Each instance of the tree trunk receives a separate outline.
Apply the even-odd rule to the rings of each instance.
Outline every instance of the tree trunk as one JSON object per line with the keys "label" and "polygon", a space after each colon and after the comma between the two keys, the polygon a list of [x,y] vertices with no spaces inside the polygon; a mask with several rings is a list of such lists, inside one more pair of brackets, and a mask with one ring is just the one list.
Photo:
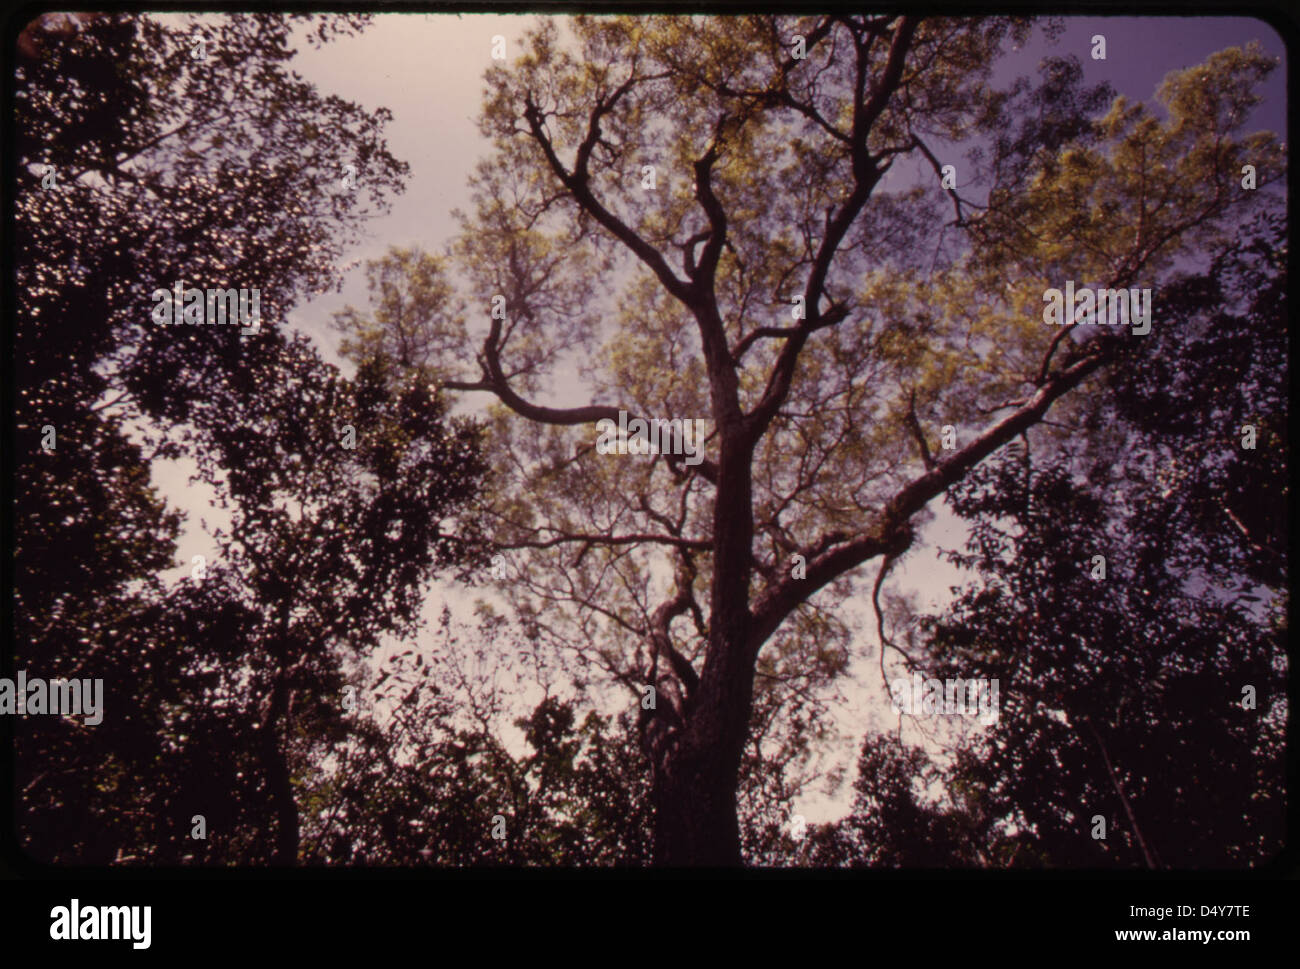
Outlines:
{"label": "tree trunk", "polygon": [[285,672],[282,664],[276,676],[268,713],[260,727],[261,739],[261,758],[268,798],[276,822],[270,864],[276,866],[291,866],[297,863],[300,835],[298,814],[287,757],[286,745],[282,742],[281,733],[288,711],[288,687],[285,681]]}
{"label": "tree trunk", "polygon": [[276,822],[276,827],[270,863],[276,866],[291,866],[297,863],[300,833],[298,814],[288,765],[278,737],[278,732],[273,725],[263,739],[263,762],[268,791]]}
{"label": "tree trunk", "polygon": [[654,861],[656,865],[677,866],[738,866],[741,862],[736,794],[736,773],[728,770],[717,751],[679,745],[663,771],[657,772],[652,794],[654,806]]}
{"label": "tree trunk", "polygon": [[714,559],[708,651],[697,690],[681,728],[654,774],[652,792],[655,810],[654,861],[659,865],[738,866],[741,862],[736,792],[743,749],[748,733],[755,665],[749,642],[750,613],[748,600],[751,563],[752,524],[751,447],[741,436],[724,427],[714,514]]}

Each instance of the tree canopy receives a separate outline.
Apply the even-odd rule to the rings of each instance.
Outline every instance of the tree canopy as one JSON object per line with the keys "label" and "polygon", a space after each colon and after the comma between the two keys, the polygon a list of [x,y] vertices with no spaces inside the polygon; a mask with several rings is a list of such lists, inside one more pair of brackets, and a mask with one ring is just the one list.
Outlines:
{"label": "tree canopy", "polygon": [[[1181,328],[1166,287],[1179,262],[1217,249],[1268,193],[1242,190],[1241,167],[1249,161],[1265,188],[1282,176],[1284,153],[1271,134],[1242,130],[1271,62],[1258,48],[1232,48],[1165,79],[1153,108],[1084,84],[1077,58],[1049,58],[1038,77],[998,90],[990,82],[997,59],[1032,30],[1022,19],[829,15],[821,17],[584,17],[540,23],[512,63],[490,67],[480,127],[493,149],[471,178],[476,194],[455,246],[471,312],[428,321],[463,363],[448,390],[489,392],[504,406],[492,427],[497,469],[484,511],[512,565],[506,589],[541,634],[639,695],[653,685],[658,707],[640,734],[652,770],[658,862],[733,864],[741,858],[736,796],[745,750],[797,750],[809,737],[806,699],[846,671],[850,633],[836,608],[862,589],[862,565],[894,562],[930,515],[927,506],[1000,449],[1031,430],[1051,449],[1063,435],[1042,425],[1075,417],[1106,372],[1129,354],[1151,351],[1135,328],[1045,327],[1043,293],[1065,285],[1154,291],[1156,328]],[[596,451],[588,430],[624,417],[707,421],[706,455],[698,465],[670,452],[615,459]],[[908,156],[930,165],[935,180],[893,189],[885,175]],[[587,383],[576,407],[543,402],[573,372]]]}
{"label": "tree canopy", "polygon": [[[305,339],[280,324],[297,298],[337,279],[340,248],[366,215],[355,196],[333,190],[335,160],[351,157],[371,176],[376,201],[396,187],[405,167],[386,153],[379,132],[385,117],[319,94],[284,68],[292,20],[276,15],[240,15],[185,31],[141,16],[92,15],[18,68],[17,349],[18,513],[15,558],[17,665],[35,675],[98,678],[107,685],[108,717],[94,728],[68,718],[24,720],[18,737],[21,843],[36,858],[61,862],[296,862],[299,824],[293,777],[342,736],[343,662],[414,626],[432,568],[483,557],[470,524],[455,519],[483,472],[477,428],[452,418],[427,381],[391,378],[389,361],[373,354],[347,380]],[[172,566],[181,521],[149,483],[152,459],[190,458],[230,515],[230,528],[214,532],[220,554],[171,587],[159,575]],[[269,325],[248,339],[233,328],[165,327],[151,322],[149,292],[178,278],[197,286],[258,287]],[[357,18],[327,18],[318,22],[319,39],[358,27]],[[212,839],[191,834],[196,816],[212,829]],[[191,56],[199,37],[210,47],[206,60]]]}
{"label": "tree canopy", "polygon": [[[1201,866],[1257,864],[1277,847],[1285,621],[1286,347],[1285,148],[1249,120],[1274,61],[1256,45],[1228,48],[1166,77],[1149,104],[1085,82],[1078,56],[1063,50],[1005,84],[997,68],[1014,48],[1061,26],[1022,18],[875,15],[540,17],[514,58],[488,67],[478,127],[486,147],[446,251],[394,245],[364,267],[371,305],[334,314],[346,375],[285,324],[290,309],[342,282],[341,258],[409,175],[384,141],[391,114],[321,93],[290,69],[295,38],[324,44],[366,28],[369,17],[244,14],[190,20],[96,13],[35,20],[18,44],[15,196],[15,627],[20,667],[103,678],[120,713],[93,728],[66,718],[24,719],[19,731],[20,830],[30,853],[57,862],[324,864],[733,864]],[[786,822],[832,729],[828,701],[849,682],[861,603],[877,608],[877,665],[1003,682],[1000,718],[971,737],[863,737],[851,815],[801,840]],[[886,585],[945,499],[970,530],[970,546],[950,554],[976,581],[927,618]],[[186,457],[228,516],[214,561],[169,584],[182,518],[151,486],[151,464]],[[155,323],[149,294],[176,286],[260,292],[261,330]],[[430,579],[438,574],[493,586],[511,610],[428,627]],[[1141,293],[1150,329],[1045,315],[1052,292],[1113,292],[1109,311]],[[507,740],[499,673],[531,698]],[[193,835],[196,814],[220,836]]]}

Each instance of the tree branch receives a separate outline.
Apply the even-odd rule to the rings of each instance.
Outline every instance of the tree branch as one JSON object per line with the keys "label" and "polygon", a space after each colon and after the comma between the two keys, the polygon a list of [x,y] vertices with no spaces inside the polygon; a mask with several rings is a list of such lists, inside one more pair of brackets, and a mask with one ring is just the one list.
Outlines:
{"label": "tree branch", "polygon": [[965,475],[977,463],[1042,419],[1051,404],[1102,366],[1110,354],[1097,351],[1079,359],[1056,374],[1030,398],[1027,404],[987,429],[950,458],[908,483],[886,504],[874,531],[853,537],[838,535],[824,536],[807,563],[805,579],[786,575],[779,583],[764,590],[755,603],[750,645],[756,652],[796,608],[824,586],[894,546],[911,516]]}
{"label": "tree branch", "polygon": [[648,80],[653,78],[637,79],[634,74],[609,99],[599,101],[592,115],[587,137],[579,148],[574,171],[569,172],[558,157],[543,127],[542,112],[533,100],[531,90],[526,95],[524,117],[528,124],[533,138],[541,148],[551,170],[570,192],[578,204],[628,248],[652,270],[671,295],[684,303],[689,303],[691,288],[687,282],[677,277],[659,251],[599,202],[589,188],[589,174],[587,167],[592,149],[600,135],[599,119],[639,80]]}

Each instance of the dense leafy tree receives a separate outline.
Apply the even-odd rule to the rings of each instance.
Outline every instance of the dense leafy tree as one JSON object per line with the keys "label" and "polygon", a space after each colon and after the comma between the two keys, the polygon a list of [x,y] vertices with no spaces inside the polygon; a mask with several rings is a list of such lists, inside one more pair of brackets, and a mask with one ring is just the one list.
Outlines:
{"label": "dense leafy tree", "polygon": [[[883,868],[946,869],[961,867],[996,867],[1015,861],[1024,845],[995,828],[993,817],[981,807],[979,798],[945,789],[945,782],[952,783],[921,748],[903,745],[896,737],[881,735],[867,739],[858,762],[852,810],[843,821],[810,829],[804,856],[815,865]],[[937,801],[932,793],[935,788],[943,792]],[[793,856],[795,845],[786,850]]]}
{"label": "dense leafy tree", "polygon": [[[1014,833],[1017,849],[988,860],[994,864],[1199,868],[1252,866],[1268,861],[1284,843],[1285,608],[1286,398],[1286,243],[1284,223],[1269,219],[1229,246],[1204,273],[1186,276],[1165,293],[1176,325],[1153,334],[1153,351],[1132,355],[1111,373],[1115,390],[1081,418],[1071,445],[1051,459],[1035,460],[1021,446],[972,474],[953,490],[952,504],[972,525],[970,549],[953,557],[981,575],[941,617],[924,621],[908,654],[933,677],[999,678],[1003,707],[996,725],[964,744],[949,772],[915,758],[900,777],[863,773],[858,788],[866,799],[837,835],[889,825],[889,799],[942,776],[984,831],[943,849],[952,865]],[[847,858],[877,858],[881,840],[869,838]],[[1243,445],[1242,422],[1259,425],[1254,449]],[[1095,816],[1106,819],[1107,838],[1093,838]]]}
{"label": "dense leafy tree", "polygon": [[[347,734],[342,718],[343,661],[413,629],[424,598],[424,581],[436,564],[477,560],[472,525],[454,520],[483,469],[477,454],[477,430],[462,420],[446,424],[440,401],[421,384],[390,395],[388,377],[377,362],[361,368],[354,382],[344,381],[299,337],[287,343],[268,341],[247,386],[235,382],[194,410],[184,446],[231,514],[231,527],[217,532],[218,557],[124,627],[104,630],[80,650],[78,663],[106,679],[116,712],[97,728],[81,730],[82,755],[54,757],[36,724],[23,742],[24,775],[59,767],[58,800],[65,804],[77,790],[107,784],[96,764],[111,764],[139,826],[130,856],[173,862],[196,852],[189,838],[191,815],[203,814],[211,827],[205,860],[293,862],[299,835],[293,777]],[[52,823],[35,851],[61,858],[104,849],[115,840],[102,833],[92,841],[68,843]],[[348,427],[356,432],[355,446],[345,444]],[[47,777],[47,801],[57,793]]]}
{"label": "dense leafy tree", "polygon": [[[473,309],[464,334],[448,318],[430,320],[461,361],[446,388],[493,395],[507,410],[492,423],[497,470],[486,511],[499,524],[495,541],[513,552],[505,588],[527,622],[545,608],[542,633],[556,650],[597,665],[635,701],[648,684],[657,689],[656,715],[642,720],[641,741],[651,772],[658,862],[736,864],[742,857],[738,796],[747,748],[760,726],[760,756],[799,756],[794,700],[828,688],[847,669],[849,631],[835,613],[868,561],[889,561],[908,548],[929,504],[981,462],[1089,388],[1137,337],[1126,328],[1046,327],[1041,294],[1067,280],[1162,290],[1178,257],[1206,251],[1267,193],[1241,191],[1238,171],[1247,156],[1266,187],[1280,178],[1284,155],[1271,135],[1241,131],[1270,62],[1257,48],[1232,49],[1168,78],[1157,95],[1167,113],[1084,87],[1072,57],[1048,61],[1041,80],[998,91],[988,83],[1003,48],[1029,35],[1023,20],[839,15],[820,17],[550,19],[527,35],[521,57],[489,69],[481,129],[494,148],[474,174],[475,203],[456,246]],[[592,424],[629,417],[706,421],[703,453],[607,456],[592,447]],[[887,190],[884,176],[907,156],[934,167],[934,182]],[[549,390],[573,399],[572,373],[586,377],[589,405],[554,406],[537,402]],[[943,163],[960,164],[958,189],[943,186]],[[957,432],[953,451],[936,447],[943,424]]]}
{"label": "dense leafy tree", "polygon": [[[373,355],[349,381],[278,325],[298,298],[337,280],[336,259],[365,214],[363,196],[380,205],[406,169],[388,154],[379,135],[386,116],[318,93],[286,68],[296,17],[241,15],[179,26],[146,17],[91,15],[28,38],[43,55],[19,65],[17,236],[18,518],[15,563],[19,667],[35,675],[101,678],[107,687],[105,720],[94,728],[64,719],[26,718],[19,728],[20,825],[24,844],[36,857],[58,861],[295,861],[299,836],[294,776],[346,732],[339,717],[342,662],[415,623],[426,578],[436,565],[475,558],[472,526],[456,516],[482,471],[475,427],[448,418],[434,388]],[[232,516],[216,560],[169,590],[157,578],[174,553],[178,522],[148,485],[150,457],[193,458]],[[154,324],[150,293],[180,279],[189,287],[258,288],[265,326],[247,339],[235,328]],[[358,27],[364,18],[334,17],[314,21],[316,42]],[[353,163],[365,190],[341,191],[338,174]],[[208,841],[190,838],[192,814],[205,815]],[[39,447],[46,424],[57,434],[53,449]]]}
{"label": "dense leafy tree", "polygon": [[[375,701],[358,715],[356,742],[341,750],[334,766],[319,768],[304,798],[310,806],[305,858],[308,863],[424,866],[515,865],[606,866],[644,864],[649,860],[650,824],[646,777],[629,716],[616,723],[592,710],[579,720],[578,702],[550,693],[514,725],[523,732],[522,743],[513,753],[497,726],[506,696],[498,683],[499,654],[488,648],[505,640],[505,625],[498,616],[473,633],[473,645],[461,641],[445,612],[431,649],[407,650],[387,663],[367,692]],[[521,648],[528,668],[536,657]]]}

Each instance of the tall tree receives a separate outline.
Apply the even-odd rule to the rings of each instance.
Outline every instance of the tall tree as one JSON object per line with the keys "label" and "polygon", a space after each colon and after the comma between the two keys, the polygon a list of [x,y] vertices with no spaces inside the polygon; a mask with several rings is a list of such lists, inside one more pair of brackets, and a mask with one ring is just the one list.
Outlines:
{"label": "tall tree", "polygon": [[[103,724],[72,731],[64,722],[42,718],[23,724],[18,773],[24,789],[23,832],[29,851],[57,860],[137,860],[292,864],[297,860],[300,823],[295,779],[351,734],[344,713],[344,661],[369,654],[386,637],[407,635],[415,628],[433,567],[484,560],[471,523],[458,518],[483,471],[476,428],[463,419],[446,420],[440,401],[421,383],[390,392],[390,377],[377,361],[362,367],[355,381],[345,381],[300,337],[285,343],[278,334],[265,341],[246,382],[230,382],[192,411],[183,446],[232,518],[229,530],[217,530],[218,554],[174,588],[141,603],[110,626],[99,616],[75,648],[62,655],[41,655],[41,664],[75,663],[79,674],[105,679],[111,708]],[[202,815],[209,837],[195,841],[190,835],[194,815]],[[70,837],[66,814],[86,815]]]}
{"label": "tall tree", "polygon": [[[122,489],[84,481],[86,502],[66,506],[61,498],[78,475],[66,462],[98,459],[131,447],[119,430],[128,422],[184,420],[190,401],[247,367],[253,350],[234,331],[163,327],[152,322],[150,293],[182,279],[188,286],[258,287],[265,331],[278,324],[298,296],[341,279],[335,261],[368,212],[359,203],[366,193],[377,207],[399,186],[405,167],[388,154],[380,134],[387,115],[321,95],[286,69],[296,17],[241,15],[184,25],[127,15],[87,15],[74,18],[43,18],[29,27],[16,74],[15,290],[18,312],[12,347],[15,370],[15,421],[24,460],[16,465],[19,515],[15,572],[17,615],[31,618],[37,628],[74,576],[111,588],[118,575],[103,566],[103,543],[65,541],[75,526],[113,535]],[[314,21],[316,42],[359,28],[365,18],[337,17]],[[364,191],[339,191],[337,174],[344,163],[356,163]],[[139,560],[137,576],[156,567],[156,554],[123,543],[118,550]],[[160,444],[149,456],[176,457],[176,448]],[[54,429],[54,447],[43,446],[46,427]],[[50,582],[51,562],[61,575]]]}
{"label": "tall tree", "polygon": [[[1160,289],[1177,253],[1196,252],[1263,193],[1241,190],[1238,172],[1248,158],[1264,186],[1280,177],[1283,154],[1269,134],[1241,134],[1258,82],[1274,65],[1256,49],[1223,51],[1201,66],[1171,75],[1159,93],[1167,118],[1120,97],[1098,118],[1106,92],[1084,90],[1073,58],[1049,62],[1041,83],[996,92],[988,83],[1004,44],[1025,39],[1031,26],[1021,20],[837,15],[799,18],[579,18],[539,25],[514,63],[490,69],[481,129],[494,149],[474,174],[475,205],[457,245],[481,322],[459,350],[466,367],[444,386],[494,395],[507,410],[493,425],[500,455],[492,505],[501,547],[515,550],[507,590],[555,647],[597,664],[638,699],[652,685],[658,702],[640,737],[652,774],[656,861],[669,864],[736,864],[741,858],[736,791],[757,695],[773,691],[769,745],[778,745],[788,703],[846,669],[848,631],[833,613],[869,561],[889,562],[908,547],[929,502],[1045,415],[1142,337],[1118,327],[1098,331],[1044,326],[1042,293],[1069,280]],[[592,422],[630,417],[708,421],[705,454],[604,455],[593,448]],[[553,407],[536,401],[575,372],[588,377],[591,404]],[[906,156],[934,167],[934,182],[890,192],[883,178]],[[962,145],[971,148],[955,189],[943,182]],[[952,450],[936,447],[943,424],[954,429]],[[1154,326],[1174,326],[1157,302]]]}
{"label": "tall tree", "polygon": [[[919,642],[906,652],[922,678],[999,681],[997,722],[959,744],[955,763],[945,772],[913,757],[900,778],[860,777],[861,804],[841,834],[892,824],[887,805],[896,790],[941,780],[962,802],[952,816],[969,818],[967,837],[947,840],[938,865],[952,865],[977,856],[982,864],[1203,869],[1261,865],[1273,857],[1284,842],[1285,603],[1207,586],[1204,575],[1166,566],[1171,535],[1107,511],[1114,490],[1081,486],[1061,464],[1035,468],[1021,453],[981,468],[955,489],[955,505],[974,522],[971,552],[962,561],[978,569],[982,581],[965,589],[944,615],[922,621]],[[866,840],[848,858],[872,858],[880,843]],[[1161,511],[1157,494],[1141,502],[1139,515]],[[901,828],[882,841],[908,843]],[[1105,578],[1093,555],[1105,553]]]}
{"label": "tall tree", "polygon": [[[927,622],[917,658],[938,675],[998,677],[1006,703],[995,727],[964,748],[950,779],[964,788],[982,791],[993,815],[1022,829],[1031,849],[1020,858],[1054,865],[1197,868],[1253,866],[1267,862],[1284,844],[1286,570],[1287,252],[1285,221],[1273,218],[1243,231],[1203,272],[1178,280],[1165,294],[1182,327],[1154,335],[1152,351],[1130,357],[1109,376],[1116,390],[1082,415],[1067,451],[1053,458],[1032,460],[1023,450],[954,489],[953,505],[972,522],[971,548],[957,558],[982,576],[939,620]],[[1110,833],[1104,840],[1091,834],[1095,815],[1104,818]]]}
{"label": "tall tree", "polygon": [[[16,576],[18,659],[33,674],[102,678],[107,689],[105,722],[95,727],[45,717],[23,721],[18,741],[23,843],[42,859],[101,863],[120,860],[293,863],[299,846],[295,774],[345,732],[339,715],[343,660],[413,626],[430,569],[476,556],[471,525],[456,517],[482,471],[475,427],[448,419],[435,389],[372,353],[349,382],[278,325],[298,297],[337,281],[340,250],[367,215],[362,198],[381,205],[405,172],[379,136],[387,116],[317,92],[287,68],[296,16],[240,15],[179,25],[145,17],[94,15],[33,33],[19,75],[17,418],[20,442]],[[189,456],[231,512],[231,528],[216,535],[221,554],[171,590],[157,580],[174,552],[178,523],[149,486],[149,459]],[[235,328],[155,323],[150,295],[180,279],[189,287],[259,289],[265,326],[248,340]],[[365,18],[331,17],[311,21],[316,43],[360,26]],[[204,814],[212,839],[191,838],[192,814]],[[339,185],[344,163],[354,165],[358,190]]]}

